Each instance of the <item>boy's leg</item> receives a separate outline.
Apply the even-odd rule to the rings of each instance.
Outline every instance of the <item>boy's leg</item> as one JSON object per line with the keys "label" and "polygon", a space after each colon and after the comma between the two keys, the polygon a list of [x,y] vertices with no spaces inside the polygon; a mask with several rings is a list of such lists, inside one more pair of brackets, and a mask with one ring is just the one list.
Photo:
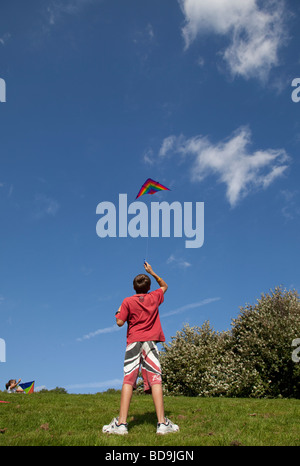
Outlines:
{"label": "boy's leg", "polygon": [[143,342],[142,361],[141,363],[142,367],[142,373],[144,384],[144,389],[146,392],[151,391],[152,397],[156,411],[157,417],[159,423],[164,423],[165,421],[164,410],[163,393],[161,381],[161,368],[159,360],[159,353],[156,345],[153,341]]}
{"label": "boy's leg", "polygon": [[134,343],[127,345],[125,354],[124,365],[124,376],[121,397],[119,417],[118,423],[121,424],[126,423],[130,404],[133,391],[133,388],[136,388],[136,380],[138,376],[139,369],[140,363],[140,352],[142,345],[140,342],[134,342]]}
{"label": "boy's leg", "polygon": [[155,384],[151,386],[152,393],[152,398],[154,403],[158,421],[158,423],[164,423],[165,421],[164,409],[163,394],[162,385],[160,384]]}
{"label": "boy's leg", "polygon": [[127,421],[127,417],[133,391],[133,386],[129,384],[124,383],[122,387],[121,397],[120,408],[118,423],[120,424],[124,423],[124,425]]}

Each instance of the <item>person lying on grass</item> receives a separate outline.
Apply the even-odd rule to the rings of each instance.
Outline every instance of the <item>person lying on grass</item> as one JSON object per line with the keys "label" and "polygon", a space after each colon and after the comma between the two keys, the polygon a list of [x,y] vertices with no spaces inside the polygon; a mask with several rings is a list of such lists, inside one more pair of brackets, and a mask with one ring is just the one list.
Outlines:
{"label": "person lying on grass", "polygon": [[136,386],[140,365],[144,386],[144,392],[152,394],[158,422],[156,434],[165,434],[178,431],[179,427],[164,416],[164,409],[161,371],[159,355],[156,343],[165,341],[165,337],[161,326],[158,307],[164,300],[164,295],[168,288],[167,283],[153,271],[151,265],[146,262],[144,264],[145,271],[151,275],[157,281],[159,288],[149,293],[151,282],[149,275],[143,274],[137,275],[132,282],[136,294],[124,299],[116,314],[117,325],[121,327],[127,321],[127,343],[124,364],[124,376],[121,396],[119,416],[113,419],[110,424],[103,426],[102,432],[112,434],[128,434],[127,416],[133,391]]}
{"label": "person lying on grass", "polygon": [[21,379],[18,380],[18,382],[16,382],[16,379],[10,379],[6,385],[7,392],[10,393],[23,393],[23,389],[17,385],[21,382]]}

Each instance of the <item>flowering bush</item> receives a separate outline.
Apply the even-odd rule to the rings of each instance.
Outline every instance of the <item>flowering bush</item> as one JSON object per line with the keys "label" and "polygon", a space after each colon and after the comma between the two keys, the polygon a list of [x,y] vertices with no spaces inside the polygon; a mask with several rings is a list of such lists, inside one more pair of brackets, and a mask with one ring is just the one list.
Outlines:
{"label": "flowering bush", "polygon": [[232,331],[215,332],[207,321],[200,327],[192,327],[185,325],[176,335],[169,344],[164,344],[161,354],[161,362],[163,373],[163,380],[165,393],[192,396],[212,396],[253,397],[274,396],[299,397],[300,364],[293,362],[291,356],[291,343],[294,338],[300,337],[300,303],[298,294],[294,291],[287,291],[277,287],[274,292],[262,296],[255,306],[248,305],[240,310],[240,315],[232,321]]}

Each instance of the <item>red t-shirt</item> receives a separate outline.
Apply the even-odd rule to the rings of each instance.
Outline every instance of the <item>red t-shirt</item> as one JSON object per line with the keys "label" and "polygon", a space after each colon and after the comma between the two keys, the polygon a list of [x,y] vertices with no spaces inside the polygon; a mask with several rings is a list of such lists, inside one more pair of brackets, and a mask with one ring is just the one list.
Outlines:
{"label": "red t-shirt", "polygon": [[120,312],[117,316],[117,318],[125,322],[127,321],[128,326],[127,331],[127,344],[139,341],[155,341],[162,342],[166,340],[161,325],[159,315],[158,307],[164,300],[164,294],[162,289],[158,288],[157,290],[144,294],[137,294],[124,299],[121,306]]}

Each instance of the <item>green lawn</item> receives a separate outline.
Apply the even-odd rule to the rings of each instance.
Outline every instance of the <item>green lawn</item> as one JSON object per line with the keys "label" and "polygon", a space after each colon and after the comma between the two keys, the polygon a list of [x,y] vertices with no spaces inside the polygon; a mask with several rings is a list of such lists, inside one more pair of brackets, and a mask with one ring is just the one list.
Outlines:
{"label": "green lawn", "polygon": [[61,445],[68,446],[196,446],[200,445],[219,446],[239,445],[252,446],[300,446],[300,400],[290,399],[246,399],[165,397],[165,410],[168,417],[180,426],[180,432],[163,436],[156,436],[156,418],[151,396],[133,395],[128,419],[129,425],[129,435],[120,437],[102,434],[102,425],[110,422],[112,418],[118,414],[120,394],[75,395],[51,393],[36,393],[29,395],[0,393],[0,399],[11,402],[8,404],[0,403],[0,445],[23,446],[57,446]]}

